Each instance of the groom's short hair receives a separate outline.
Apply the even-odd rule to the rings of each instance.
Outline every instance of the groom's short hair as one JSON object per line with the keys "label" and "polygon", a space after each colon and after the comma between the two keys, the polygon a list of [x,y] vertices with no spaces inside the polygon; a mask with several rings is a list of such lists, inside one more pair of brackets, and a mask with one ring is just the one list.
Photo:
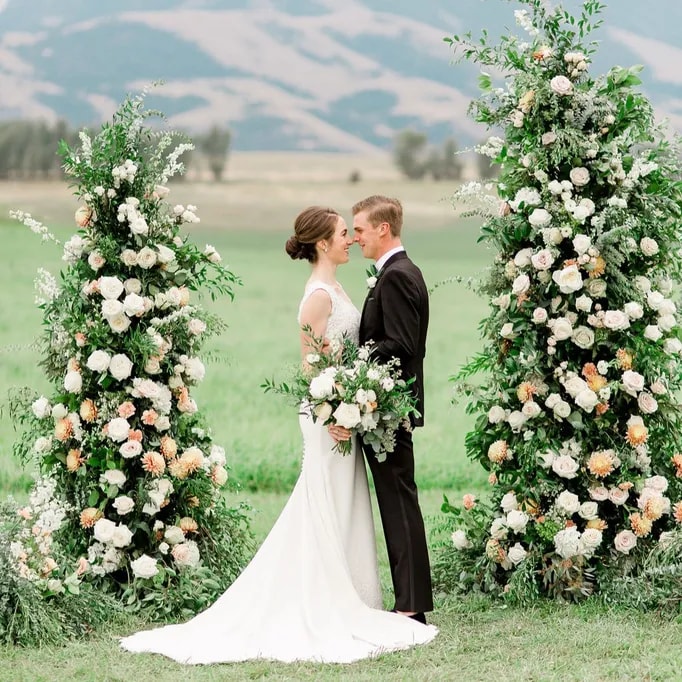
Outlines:
{"label": "groom's short hair", "polygon": [[353,215],[367,211],[368,221],[375,226],[381,223],[385,222],[389,224],[391,233],[394,237],[400,237],[403,221],[403,211],[401,202],[397,199],[381,195],[373,195],[356,203],[352,208]]}

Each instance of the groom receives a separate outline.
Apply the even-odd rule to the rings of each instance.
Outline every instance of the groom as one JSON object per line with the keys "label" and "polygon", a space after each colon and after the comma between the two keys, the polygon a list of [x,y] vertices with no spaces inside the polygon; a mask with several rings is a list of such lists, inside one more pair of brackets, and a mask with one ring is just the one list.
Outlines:
{"label": "groom", "polygon": [[[423,364],[429,315],[428,293],[421,271],[408,257],[400,239],[403,218],[402,205],[397,199],[380,196],[371,196],[352,206],[354,241],[360,244],[364,257],[375,260],[378,273],[373,287],[369,291],[363,307],[359,337],[360,344],[374,341],[374,356],[383,362],[397,356],[404,380],[415,379],[411,385],[420,415],[411,417],[412,426],[423,426],[424,407]],[[425,623],[424,612],[433,610],[430,569],[425,530],[414,477],[414,456],[411,432],[401,428],[397,434],[395,451],[389,454],[384,462],[378,462],[371,447],[363,443],[363,448],[372,473],[386,541],[395,595],[395,611]]]}

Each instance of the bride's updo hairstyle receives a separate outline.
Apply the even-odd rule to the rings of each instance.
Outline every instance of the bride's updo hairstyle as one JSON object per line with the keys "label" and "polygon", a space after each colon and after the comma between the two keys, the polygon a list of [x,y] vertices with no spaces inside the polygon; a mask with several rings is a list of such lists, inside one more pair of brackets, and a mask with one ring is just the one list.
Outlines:
{"label": "bride's updo hairstyle", "polygon": [[319,240],[332,240],[340,215],[333,209],[319,206],[311,206],[302,211],[296,218],[294,226],[294,234],[287,240],[285,248],[291,259],[304,259],[315,264],[318,256],[315,246]]}

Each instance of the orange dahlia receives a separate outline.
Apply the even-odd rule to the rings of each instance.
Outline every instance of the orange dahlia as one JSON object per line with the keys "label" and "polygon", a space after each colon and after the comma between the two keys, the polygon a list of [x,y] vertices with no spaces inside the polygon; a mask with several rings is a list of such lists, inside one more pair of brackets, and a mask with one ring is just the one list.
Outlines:
{"label": "orange dahlia", "polygon": [[89,507],[81,511],[79,518],[81,527],[86,528],[90,528],[94,526],[97,520],[99,520],[103,515],[101,511],[93,507]]}
{"label": "orange dahlia", "polygon": [[644,444],[648,438],[648,428],[642,424],[634,424],[628,426],[626,439],[629,444],[634,447]]}
{"label": "orange dahlia", "polygon": [[160,443],[160,450],[162,455],[168,460],[172,459],[176,456],[177,452],[177,443],[172,437],[168,436],[162,436]]}
{"label": "orange dahlia", "polygon": [[598,478],[603,478],[612,473],[615,467],[615,459],[613,451],[607,450],[596,451],[591,454],[587,464],[588,471]]}
{"label": "orange dahlia", "polygon": [[97,408],[93,400],[89,399],[85,399],[81,404],[79,410],[80,416],[82,420],[88,423],[94,422],[96,418],[98,413]]}
{"label": "orange dahlia", "polygon": [[645,537],[652,531],[652,521],[639,513],[635,513],[630,516],[630,524],[633,531],[638,537]]}
{"label": "orange dahlia", "polygon": [[164,473],[166,466],[164,458],[157,452],[153,451],[150,451],[143,454],[141,458],[142,464],[142,468],[147,472],[155,476],[160,476]]}
{"label": "orange dahlia", "polygon": [[616,353],[616,357],[619,368],[624,370],[628,370],[632,369],[633,361],[633,357],[631,353],[626,350],[621,348]]}
{"label": "orange dahlia", "polygon": [[672,458],[672,462],[676,469],[676,477],[682,478],[682,454],[677,453]]}
{"label": "orange dahlia", "polygon": [[186,536],[189,533],[194,533],[198,531],[198,525],[196,521],[190,517],[184,517],[179,521],[178,525]]}
{"label": "orange dahlia", "polygon": [[531,400],[537,391],[537,389],[531,382],[525,381],[518,386],[517,391],[517,397],[521,402],[525,403]]}
{"label": "orange dahlia", "polygon": [[488,450],[488,457],[490,461],[499,464],[505,461],[508,457],[508,448],[505,440],[498,440],[491,444]]}
{"label": "orange dahlia", "polygon": [[55,438],[60,441],[64,442],[70,438],[73,432],[73,425],[71,421],[67,418],[62,418],[56,422],[55,427]]}
{"label": "orange dahlia", "polygon": [[66,466],[68,471],[72,473],[76,472],[80,467],[84,460],[84,459],[81,455],[81,451],[77,449],[71,449],[68,453],[66,459]]}

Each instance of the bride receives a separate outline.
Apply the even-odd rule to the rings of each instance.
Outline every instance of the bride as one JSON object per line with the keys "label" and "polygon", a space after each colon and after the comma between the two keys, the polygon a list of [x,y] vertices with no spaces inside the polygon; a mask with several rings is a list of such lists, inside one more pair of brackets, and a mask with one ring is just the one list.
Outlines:
{"label": "bride", "polygon": [[[373,521],[364,459],[355,442],[350,455],[343,456],[333,449],[335,442],[327,429],[303,411],[299,419],[304,442],[302,470],[291,496],[267,538],[242,574],[212,606],[186,623],[140,632],[121,640],[121,646],[128,651],[159,653],[186,664],[204,664],[259,659],[345,663],[431,641],[438,632],[434,626],[424,625],[404,615],[382,611]],[[357,342],[360,314],[336,280],[336,266],[348,262],[351,242],[344,219],[333,210],[314,206],[303,211],[295,220],[295,233],[287,242],[286,251],[293,259],[307,259],[313,267],[299,307],[298,325],[311,328],[315,338],[339,339],[345,334]],[[310,337],[301,331],[302,362],[310,351]]]}

